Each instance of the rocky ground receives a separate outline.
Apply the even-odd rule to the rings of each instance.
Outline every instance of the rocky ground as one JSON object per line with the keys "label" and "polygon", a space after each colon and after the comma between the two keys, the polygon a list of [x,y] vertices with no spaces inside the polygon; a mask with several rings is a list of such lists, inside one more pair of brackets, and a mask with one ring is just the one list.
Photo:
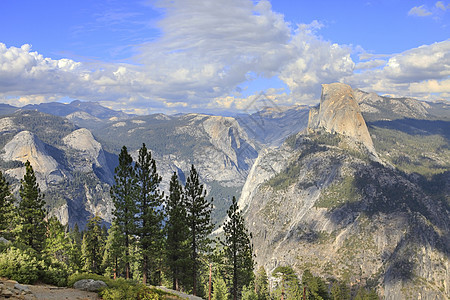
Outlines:
{"label": "rocky ground", "polygon": [[100,299],[96,293],[92,292],[88,292],[70,288],[62,288],[44,284],[30,285],[18,284],[16,281],[0,278],[0,299],[10,299],[33,300],[37,299],[54,300],[74,299],[83,300],[94,300]]}

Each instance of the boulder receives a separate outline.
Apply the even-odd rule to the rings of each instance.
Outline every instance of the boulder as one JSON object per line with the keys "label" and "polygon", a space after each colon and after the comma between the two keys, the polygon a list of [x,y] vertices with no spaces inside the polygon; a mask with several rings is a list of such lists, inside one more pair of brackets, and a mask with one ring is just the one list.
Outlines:
{"label": "boulder", "polygon": [[107,287],[106,283],[100,280],[86,279],[82,279],[84,280],[80,280],[74,283],[73,287],[76,289],[92,292],[96,292],[103,288]]}

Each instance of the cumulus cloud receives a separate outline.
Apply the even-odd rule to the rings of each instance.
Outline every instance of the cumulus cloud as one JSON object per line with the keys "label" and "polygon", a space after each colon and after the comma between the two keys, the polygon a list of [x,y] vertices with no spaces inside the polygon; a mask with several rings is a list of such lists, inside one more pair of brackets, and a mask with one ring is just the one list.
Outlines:
{"label": "cumulus cloud", "polygon": [[[389,93],[398,96],[408,96],[431,100],[441,97],[432,93],[444,93],[448,94],[450,91],[450,39],[442,42],[422,46],[394,55],[387,60],[385,64],[375,69],[368,69],[360,73],[354,74],[346,78],[345,81],[362,89],[380,93]],[[372,63],[369,60],[367,64]]]}
{"label": "cumulus cloud", "polygon": [[[254,95],[244,96],[236,91],[238,86],[257,77],[277,77],[285,83],[289,90],[265,90],[265,97],[276,104],[315,103],[320,95],[320,84],[338,81],[350,83],[355,87],[382,93],[396,93],[400,95],[424,96],[427,89],[441,95],[449,94],[448,81],[450,66],[450,41],[427,45],[394,55],[371,55],[361,50],[360,60],[357,64],[351,58],[354,48],[324,40],[318,34],[322,26],[319,22],[292,25],[285,21],[283,15],[274,12],[267,0],[255,2],[250,0],[163,0],[156,3],[165,14],[158,25],[161,31],[161,38],[136,46],[137,55],[129,59],[135,64],[99,63],[94,64],[66,59],[57,60],[42,56],[28,45],[17,48],[0,44],[0,101],[17,105],[53,101],[63,97],[100,101],[108,107],[142,113],[154,111],[184,111],[195,108],[214,110],[242,110],[259,98],[259,90]],[[441,1],[435,4],[436,9],[444,10],[445,4]]]}
{"label": "cumulus cloud", "polygon": [[424,17],[428,17],[433,16],[433,18],[438,19],[444,15],[446,11],[450,9],[450,4],[446,5],[443,1],[437,1],[433,7],[429,8],[426,5],[416,6],[410,9],[408,13],[409,16]]}

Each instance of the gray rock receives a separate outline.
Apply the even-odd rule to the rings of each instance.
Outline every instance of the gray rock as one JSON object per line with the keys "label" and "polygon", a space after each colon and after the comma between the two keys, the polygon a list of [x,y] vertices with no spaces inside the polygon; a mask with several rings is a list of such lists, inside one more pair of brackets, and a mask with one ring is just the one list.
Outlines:
{"label": "gray rock", "polygon": [[92,292],[96,292],[103,288],[107,287],[106,283],[102,281],[98,280],[88,279],[82,279],[84,280],[80,280],[74,283],[73,287],[76,289]]}
{"label": "gray rock", "polygon": [[25,294],[31,294],[31,290],[26,286],[22,285],[18,283],[14,285],[14,288]]}
{"label": "gray rock", "polygon": [[0,237],[0,243],[7,244],[11,242],[3,237]]}

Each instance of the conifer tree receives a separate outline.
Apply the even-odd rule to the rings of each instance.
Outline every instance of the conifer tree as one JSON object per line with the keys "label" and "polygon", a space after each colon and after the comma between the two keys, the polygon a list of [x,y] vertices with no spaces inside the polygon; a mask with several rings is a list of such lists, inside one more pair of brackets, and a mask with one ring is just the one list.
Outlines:
{"label": "conifer tree", "polygon": [[119,164],[115,171],[115,183],[111,188],[111,196],[115,207],[113,212],[116,222],[124,236],[125,258],[124,256],[125,264],[125,275],[126,279],[130,279],[130,254],[129,250],[132,242],[131,236],[136,233],[135,222],[135,215],[138,213],[135,201],[137,189],[136,188],[136,175],[132,164],[133,162],[132,158],[128,153],[127,149],[124,145],[119,156]]}
{"label": "conifer tree", "polygon": [[269,300],[270,296],[269,291],[269,286],[268,277],[265,269],[262,265],[258,270],[256,274],[255,283],[255,290],[258,297],[258,300]]}
{"label": "conifer tree", "polygon": [[220,275],[216,275],[218,276],[215,276],[214,283],[213,288],[214,286],[212,297],[213,300],[228,300],[229,298],[229,294],[227,286],[225,280]]}
{"label": "conifer tree", "polygon": [[299,281],[297,276],[293,269],[289,266],[279,266],[273,271],[272,276],[279,279],[278,283],[273,296],[275,298],[287,300],[301,299],[302,295],[302,290],[301,292]]}
{"label": "conifer tree", "polygon": [[69,261],[68,265],[70,269],[74,272],[79,271],[82,269],[82,259],[81,261],[82,255],[81,248],[83,237],[82,233],[79,230],[78,224],[76,222],[74,226],[69,232],[69,239],[70,247],[68,257],[69,255]]}
{"label": "conifer tree", "polygon": [[189,257],[189,228],[187,222],[187,216],[185,204],[183,200],[183,194],[182,187],[179,182],[177,174],[174,172],[171,178],[169,189],[169,195],[166,199],[165,210],[168,217],[165,228],[167,236],[166,248],[167,262],[172,280],[173,290],[179,290],[183,275],[183,270],[187,270],[189,261],[187,258]]}
{"label": "conifer tree", "polygon": [[90,218],[87,224],[86,231],[83,237],[82,246],[82,254],[84,265],[84,270],[97,274],[101,274],[101,266],[104,249],[104,242],[101,224],[101,218],[97,215],[91,218]]}
{"label": "conifer tree", "polygon": [[253,251],[250,236],[245,226],[244,220],[239,211],[236,198],[233,196],[231,205],[227,212],[228,218],[223,227],[225,238],[224,247],[225,245],[225,254],[231,267],[232,279],[232,291],[233,299],[237,300],[239,292],[241,291],[242,287],[247,285],[253,280],[253,269],[254,265],[253,258]]}
{"label": "conifer tree", "polygon": [[8,233],[11,226],[11,220],[13,216],[13,201],[9,187],[9,184],[6,179],[0,170],[0,237],[8,237]]}
{"label": "conifer tree", "polygon": [[45,203],[43,194],[41,194],[39,186],[36,180],[34,171],[29,161],[25,163],[26,172],[20,186],[19,193],[21,200],[18,209],[18,240],[28,246],[40,253],[44,247],[46,229],[45,214],[44,207]]}
{"label": "conifer tree", "polygon": [[[151,152],[146,148],[145,144],[139,149],[139,154],[135,168],[137,183],[137,201],[138,212],[136,220],[137,228],[137,235],[139,238],[139,245],[142,256],[142,263],[141,268],[143,279],[143,284],[147,283],[151,266],[158,265],[157,260],[161,259],[161,255],[163,246],[163,238],[162,223],[164,216],[161,208],[163,196],[159,190],[159,185],[162,178],[158,175],[155,161],[152,157]],[[155,282],[152,284],[160,284]]]}
{"label": "conifer tree", "polygon": [[69,259],[68,255],[70,250],[70,242],[68,237],[65,232],[65,228],[55,216],[52,216],[47,223],[47,230],[45,246],[45,252],[49,255],[53,256],[57,261],[63,262],[67,264],[69,263]]}
{"label": "conifer tree", "polygon": [[200,185],[199,176],[193,164],[191,167],[190,174],[186,181],[184,192],[188,224],[190,232],[191,260],[192,266],[193,294],[197,295],[197,279],[200,261],[199,260],[199,255],[201,252],[208,251],[208,247],[211,242],[208,236],[213,231],[213,225],[211,221],[212,204],[213,198],[210,202],[206,200],[206,191],[202,183]]}
{"label": "conifer tree", "polygon": [[123,243],[124,236],[121,231],[119,227],[114,220],[109,230],[108,231],[108,235],[106,243],[105,248],[103,259],[103,268],[108,275],[112,275],[114,279],[120,275],[118,272],[124,264],[123,258],[124,254],[124,241]]}

